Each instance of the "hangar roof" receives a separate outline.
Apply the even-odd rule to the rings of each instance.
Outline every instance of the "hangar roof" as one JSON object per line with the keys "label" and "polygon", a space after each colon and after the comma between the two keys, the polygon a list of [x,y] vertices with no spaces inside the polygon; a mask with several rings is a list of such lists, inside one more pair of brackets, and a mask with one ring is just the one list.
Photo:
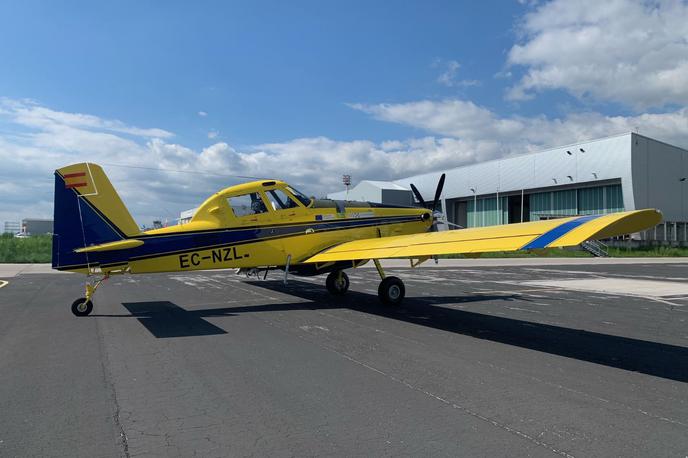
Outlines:
{"label": "hangar roof", "polygon": [[[620,135],[567,145],[522,155],[487,161],[446,170],[447,178],[443,194],[443,198],[456,198],[516,191],[566,185],[571,185],[624,178],[630,181],[631,171],[632,136],[637,134],[625,133]],[[398,185],[407,186],[411,183],[417,186],[422,194],[433,194],[441,171],[395,180]]]}

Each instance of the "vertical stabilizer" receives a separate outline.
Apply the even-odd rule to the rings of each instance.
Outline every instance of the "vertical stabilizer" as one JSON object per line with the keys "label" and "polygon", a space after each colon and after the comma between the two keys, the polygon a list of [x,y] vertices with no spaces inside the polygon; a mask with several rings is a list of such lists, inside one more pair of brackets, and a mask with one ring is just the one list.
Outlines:
{"label": "vertical stabilizer", "polygon": [[54,218],[54,228],[52,262],[53,268],[66,269],[84,268],[93,263],[86,253],[75,253],[74,250],[94,245],[126,239],[139,233],[138,227],[100,166],[92,163],[79,163],[55,170]]}

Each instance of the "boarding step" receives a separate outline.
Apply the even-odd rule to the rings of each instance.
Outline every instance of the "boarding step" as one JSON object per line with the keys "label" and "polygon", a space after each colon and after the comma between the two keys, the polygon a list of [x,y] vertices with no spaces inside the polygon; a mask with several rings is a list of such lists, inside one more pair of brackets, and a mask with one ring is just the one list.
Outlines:
{"label": "boarding step", "polygon": [[582,243],[581,246],[582,248],[590,253],[594,256],[599,257],[609,257],[608,251],[608,247],[603,243],[599,241],[595,240],[589,240]]}

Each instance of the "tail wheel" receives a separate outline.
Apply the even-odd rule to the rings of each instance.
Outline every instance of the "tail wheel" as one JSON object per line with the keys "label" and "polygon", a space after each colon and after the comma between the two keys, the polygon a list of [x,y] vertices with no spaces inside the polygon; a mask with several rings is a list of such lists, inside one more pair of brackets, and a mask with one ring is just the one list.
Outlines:
{"label": "tail wheel", "polygon": [[378,289],[378,296],[382,303],[386,305],[397,305],[401,303],[405,296],[405,286],[400,278],[392,276],[384,278],[381,282]]}
{"label": "tail wheel", "polygon": [[93,305],[92,301],[85,298],[79,298],[72,303],[71,309],[72,313],[76,316],[86,316],[90,314],[93,309]]}
{"label": "tail wheel", "polygon": [[326,283],[326,287],[329,292],[334,295],[342,295],[346,293],[349,287],[350,283],[349,279],[346,273],[342,271],[333,271],[327,276]]}

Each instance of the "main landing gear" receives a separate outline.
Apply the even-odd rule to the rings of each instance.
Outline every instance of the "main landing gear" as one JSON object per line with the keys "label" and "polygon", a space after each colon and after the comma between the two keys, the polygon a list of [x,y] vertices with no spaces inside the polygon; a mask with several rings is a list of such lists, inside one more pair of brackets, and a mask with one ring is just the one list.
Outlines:
{"label": "main landing gear", "polygon": [[[392,276],[386,276],[383,269],[378,260],[374,260],[375,266],[381,279],[378,289],[378,296],[381,302],[386,305],[399,305],[403,300],[405,296],[405,287],[403,282],[400,278]],[[329,292],[334,295],[342,295],[346,293],[350,284],[347,274],[341,270],[335,270],[328,275],[326,281],[326,287]]]}
{"label": "main landing gear", "polygon": [[346,293],[349,287],[350,283],[348,276],[343,270],[337,270],[329,273],[326,280],[326,287],[329,292],[334,295],[342,295]]}
{"label": "main landing gear", "polygon": [[104,281],[109,278],[109,274],[106,274],[100,279],[92,283],[87,283],[85,287],[85,297],[77,299],[72,303],[71,310],[74,315],[80,317],[89,315],[93,309],[93,305],[92,298],[98,288],[102,283]]}
{"label": "main landing gear", "polygon": [[386,276],[380,263],[377,259],[373,260],[376,268],[382,280],[378,288],[378,296],[381,302],[386,305],[399,305],[403,300],[405,296],[405,286],[400,278],[392,276]]}

